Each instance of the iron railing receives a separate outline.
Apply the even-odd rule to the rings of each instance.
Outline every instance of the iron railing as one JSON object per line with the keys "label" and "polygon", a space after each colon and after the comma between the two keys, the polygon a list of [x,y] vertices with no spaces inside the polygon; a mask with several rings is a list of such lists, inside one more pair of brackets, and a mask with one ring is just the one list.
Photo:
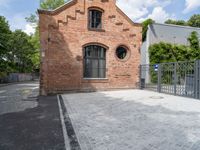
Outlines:
{"label": "iron railing", "polygon": [[179,62],[167,63],[163,63],[151,65],[141,65],[140,68],[140,88],[143,89],[147,89],[160,92],[161,93],[165,93],[170,94],[187,97],[200,99],[200,60],[196,60],[198,61]]}

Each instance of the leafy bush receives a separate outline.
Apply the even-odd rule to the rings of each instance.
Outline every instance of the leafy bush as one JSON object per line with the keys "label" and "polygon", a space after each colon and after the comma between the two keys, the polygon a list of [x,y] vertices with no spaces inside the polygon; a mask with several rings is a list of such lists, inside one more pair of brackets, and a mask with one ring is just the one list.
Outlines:
{"label": "leafy bush", "polygon": [[200,47],[199,43],[198,34],[197,32],[192,32],[190,36],[189,35],[188,40],[190,44],[189,46],[174,44],[166,43],[162,42],[155,44],[154,44],[149,47],[150,63],[152,64],[169,62],[186,61],[190,61],[198,59],[200,59]]}

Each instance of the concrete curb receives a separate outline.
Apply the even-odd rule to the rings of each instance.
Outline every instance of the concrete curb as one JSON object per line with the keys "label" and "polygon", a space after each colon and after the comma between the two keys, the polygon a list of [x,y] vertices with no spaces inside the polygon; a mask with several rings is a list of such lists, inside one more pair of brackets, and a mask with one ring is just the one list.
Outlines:
{"label": "concrete curb", "polygon": [[31,83],[36,82],[40,82],[38,80],[34,80],[32,81],[27,81],[19,82],[7,83],[3,84],[5,83],[1,84],[0,83],[0,87],[3,87],[16,84],[29,83],[30,82]]}

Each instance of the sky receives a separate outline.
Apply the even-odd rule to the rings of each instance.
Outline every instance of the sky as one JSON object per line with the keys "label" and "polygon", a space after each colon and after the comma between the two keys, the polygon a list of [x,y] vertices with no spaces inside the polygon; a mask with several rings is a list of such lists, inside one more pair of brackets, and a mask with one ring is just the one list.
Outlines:
{"label": "sky", "polygon": [[[200,0],[117,0],[117,5],[135,22],[141,22],[148,18],[150,18],[154,20],[159,23],[164,23],[165,20],[170,19],[183,20],[187,20],[194,14],[200,14]],[[34,32],[34,28],[28,23],[26,22],[25,17],[29,17],[31,15],[29,14],[34,14],[39,6],[39,1],[41,0],[0,0],[0,15],[6,17],[10,25],[11,30],[13,30],[20,29],[24,31],[28,34],[30,34]]]}

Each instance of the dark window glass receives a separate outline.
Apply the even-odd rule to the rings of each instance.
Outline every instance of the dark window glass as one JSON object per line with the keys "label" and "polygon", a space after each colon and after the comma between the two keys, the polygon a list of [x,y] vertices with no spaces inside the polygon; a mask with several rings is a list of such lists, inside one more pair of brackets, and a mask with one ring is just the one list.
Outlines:
{"label": "dark window glass", "polygon": [[120,59],[124,59],[126,57],[127,53],[127,49],[121,46],[117,48],[116,53],[117,57]]}
{"label": "dark window glass", "polygon": [[90,10],[89,13],[89,27],[92,28],[101,29],[102,27],[102,12],[97,10]]}
{"label": "dark window glass", "polygon": [[95,45],[91,45],[84,48],[84,78],[105,78],[106,76],[106,49],[100,46]]}

